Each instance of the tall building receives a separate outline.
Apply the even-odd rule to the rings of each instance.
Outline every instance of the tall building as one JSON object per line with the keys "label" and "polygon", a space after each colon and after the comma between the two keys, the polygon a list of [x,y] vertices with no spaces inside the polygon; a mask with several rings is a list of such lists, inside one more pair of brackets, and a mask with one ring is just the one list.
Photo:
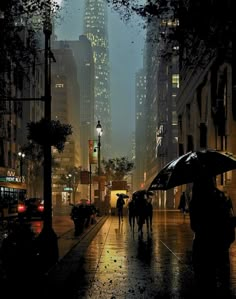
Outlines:
{"label": "tall building", "polygon": [[[33,121],[35,122],[44,116],[44,103],[41,98],[44,94],[44,65],[40,49],[40,34],[36,35],[38,39],[36,43],[36,36],[28,33],[33,33],[32,29],[24,19],[13,15],[11,19],[6,10],[6,13],[0,12],[4,16],[1,20],[0,32],[2,36],[8,36],[10,32],[13,36],[9,45],[4,38],[1,42],[0,75],[0,92],[1,96],[0,101],[0,174],[1,178],[0,187],[0,212],[2,216],[10,213],[15,213],[18,201],[23,199],[27,196],[42,196],[43,187],[42,174],[42,162],[37,168],[38,172],[35,172],[37,161],[33,161],[29,152],[25,153],[23,148],[29,140],[27,139],[28,131],[27,124]],[[32,39],[35,41],[34,45],[37,55],[33,55]],[[15,43],[16,39],[18,47],[15,49]]]}
{"label": "tall building", "polygon": [[95,107],[94,102],[94,68],[93,53],[91,43],[85,35],[81,35],[78,40],[69,41],[65,41],[65,45],[72,50],[74,58],[76,63],[77,71],[77,79],[79,86],[79,95],[77,98],[79,105],[79,113],[77,121],[80,127],[80,131],[81,165],[83,169],[89,169],[89,151],[88,140],[94,140],[94,130],[96,123],[94,117],[94,111]]}
{"label": "tall building", "polygon": [[[146,58],[147,78],[147,97],[145,107],[145,112],[147,116],[146,123],[146,141],[145,156],[146,158],[145,187],[148,188],[153,179],[163,166],[177,156],[178,143],[177,117],[176,110],[176,96],[179,86],[178,58],[175,52],[168,56],[165,56],[169,49],[165,39],[161,36],[169,31],[179,23],[176,21],[172,21],[170,15],[162,19],[154,20],[148,24],[147,33]],[[158,208],[175,208],[175,189],[164,191],[158,191],[156,196]]]}
{"label": "tall building", "polygon": [[146,142],[144,142],[145,138],[145,124],[146,116],[145,111],[146,89],[146,73],[144,67],[136,73],[136,95],[135,112],[136,116],[135,123],[135,144],[136,142],[135,151],[135,166],[133,182],[135,191],[144,187],[144,183],[145,161],[145,146]]}
{"label": "tall building", "polygon": [[[100,121],[102,126],[103,132],[101,146],[101,155],[106,159],[108,158],[111,152],[111,106],[110,83],[109,51],[108,44],[107,12],[107,0],[85,0],[84,21],[84,33],[90,41],[92,46],[94,59],[95,85],[95,122]],[[94,127],[94,136],[96,136],[96,131]]]}
{"label": "tall building", "polygon": [[[66,47],[63,47],[63,43],[58,42],[54,42],[55,47],[53,51],[56,59],[56,63],[52,65],[52,119],[58,120],[62,123],[69,124],[72,126],[73,134],[67,138],[63,152],[61,153],[54,149],[53,150],[53,155],[54,159],[57,164],[53,171],[52,180],[53,185],[52,189],[53,195],[53,204],[68,204],[67,199],[63,191],[61,180],[62,175],[66,175],[71,169],[80,167],[80,148],[79,143],[80,139],[78,119],[79,111],[79,88],[77,80],[77,74],[76,65],[72,50]],[[77,196],[81,190],[77,190],[77,186],[74,186],[76,189],[73,195],[73,201],[75,202]]]}

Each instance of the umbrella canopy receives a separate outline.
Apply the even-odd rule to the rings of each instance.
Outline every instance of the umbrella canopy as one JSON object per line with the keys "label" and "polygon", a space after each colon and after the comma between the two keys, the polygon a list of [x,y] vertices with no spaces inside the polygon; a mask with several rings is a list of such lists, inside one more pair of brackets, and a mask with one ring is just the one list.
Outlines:
{"label": "umbrella canopy", "polygon": [[203,174],[206,174],[210,176],[215,176],[222,173],[226,172],[230,170],[236,169],[236,158],[233,154],[226,152],[213,150],[207,149],[209,150],[196,151],[192,151],[185,154],[171,161],[165,166],[161,170],[154,179],[150,185],[148,190],[165,190],[181,185],[193,182],[195,179]]}
{"label": "umbrella canopy", "polygon": [[137,197],[142,195],[146,195],[153,196],[154,194],[152,191],[144,189],[140,189],[140,190],[135,191],[132,196],[133,197]]}
{"label": "umbrella canopy", "polygon": [[124,198],[128,198],[130,197],[126,194],[122,193],[117,193],[116,196],[122,196]]}

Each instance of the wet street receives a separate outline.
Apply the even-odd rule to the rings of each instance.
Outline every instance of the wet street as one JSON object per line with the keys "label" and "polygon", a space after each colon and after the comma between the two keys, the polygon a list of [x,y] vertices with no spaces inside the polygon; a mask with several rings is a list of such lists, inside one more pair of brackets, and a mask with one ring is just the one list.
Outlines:
{"label": "wet street", "polygon": [[83,274],[74,281],[74,298],[144,298],[164,298],[164,296],[169,296],[166,298],[180,298],[185,295],[186,296],[191,285],[183,287],[184,284],[192,281],[192,270],[189,262],[191,246],[192,233],[189,228],[189,222],[188,218],[184,219],[182,213],[176,212],[160,212],[155,214],[153,226],[153,232],[148,236],[145,228],[142,240],[140,239],[136,228],[134,233],[130,230],[127,219],[119,224],[118,218],[114,216],[109,218],[90,245],[84,257]]}
{"label": "wet street", "polygon": [[[73,229],[63,234],[65,228],[72,228],[69,220],[65,223],[58,220],[54,222],[58,230],[62,232],[59,242],[61,260],[47,275],[44,280],[40,282],[40,289],[34,294],[35,298],[65,297],[69,299],[129,299],[190,298],[207,298],[204,294],[198,295],[191,264],[191,251],[193,234],[190,228],[188,215],[184,218],[182,213],[176,211],[154,211],[153,230],[148,236],[145,226],[143,238],[140,238],[136,227],[134,232],[130,230],[127,215],[120,224],[117,216],[111,216],[101,217],[96,225],[92,226],[88,232],[79,237],[74,237]],[[231,264],[231,295],[227,297],[216,293],[209,297],[214,298],[236,298],[236,242],[234,242],[230,250]]]}
{"label": "wet street", "polygon": [[[110,216],[89,244],[87,248],[80,244],[72,250],[68,257],[67,267],[75,260],[75,256],[81,255],[78,268],[73,270],[73,274],[68,279],[67,286],[62,287],[62,283],[58,282],[60,278],[56,278],[54,273],[51,278],[54,282],[53,293],[57,289],[58,293],[65,292],[68,298],[84,299],[93,298],[113,299],[172,298],[193,298],[194,290],[194,282],[191,264],[191,248],[193,235],[189,226],[189,216],[184,217],[179,211],[154,211],[153,228],[152,234],[148,235],[145,226],[144,231],[143,238],[139,237],[136,226],[134,233],[130,228],[126,216],[123,222],[119,223],[117,216]],[[64,271],[62,266],[60,272]]]}
{"label": "wet street", "polygon": [[[191,250],[193,234],[189,225],[189,216],[183,217],[182,213],[176,211],[155,211],[153,222],[153,232],[148,236],[145,227],[143,238],[139,238],[136,226],[134,233],[130,229],[127,217],[123,222],[119,223],[117,216],[109,216],[91,242],[85,241],[74,248],[68,256],[67,263],[58,270],[64,272],[63,267],[68,268],[74,262],[74,269],[64,285],[60,279],[53,274],[51,279],[54,279],[53,294],[57,288],[58,294],[66,293],[67,298],[80,299],[130,299],[134,298],[138,299],[161,298],[202,298],[197,294],[191,262]],[[236,298],[235,293],[236,279],[235,258],[236,249],[235,242],[231,248],[232,290],[232,294],[229,298]],[[217,294],[212,294],[211,298],[226,298],[225,296]],[[76,268],[75,263],[78,259],[78,255],[80,261]]]}

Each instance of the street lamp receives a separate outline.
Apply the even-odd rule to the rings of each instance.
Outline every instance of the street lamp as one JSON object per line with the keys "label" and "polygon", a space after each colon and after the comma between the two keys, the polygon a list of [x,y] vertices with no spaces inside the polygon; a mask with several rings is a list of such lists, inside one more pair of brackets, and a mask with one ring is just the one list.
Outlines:
{"label": "street lamp", "polygon": [[98,136],[98,201],[99,211],[101,214],[101,202],[102,198],[101,181],[101,149],[101,145],[102,127],[100,121],[99,119],[96,128]]}
{"label": "street lamp", "polygon": [[[48,138],[43,147],[44,159],[44,188],[43,192],[44,200],[44,217],[43,228],[41,232],[38,237],[38,242],[40,250],[40,255],[42,263],[42,267],[47,270],[58,261],[59,253],[57,236],[53,229],[52,224],[52,173],[51,169],[52,165],[51,146],[49,139]],[[44,116],[45,120],[49,123],[51,122],[51,59],[51,55],[50,40],[52,32],[52,28],[50,10],[50,0],[49,2],[49,7],[47,8],[43,31],[45,38],[45,43],[44,60],[45,64],[44,75]]]}
{"label": "street lamp", "polygon": [[22,180],[23,176],[23,162],[25,155],[23,152],[18,152],[18,154],[20,161],[20,180],[22,184],[23,178]]}
{"label": "street lamp", "polygon": [[68,188],[69,197],[68,195],[69,203],[70,205],[71,202],[71,197],[72,189],[71,191],[72,187],[71,181],[72,179],[72,175],[70,172],[67,176],[68,181],[69,185],[68,183],[69,190]]}

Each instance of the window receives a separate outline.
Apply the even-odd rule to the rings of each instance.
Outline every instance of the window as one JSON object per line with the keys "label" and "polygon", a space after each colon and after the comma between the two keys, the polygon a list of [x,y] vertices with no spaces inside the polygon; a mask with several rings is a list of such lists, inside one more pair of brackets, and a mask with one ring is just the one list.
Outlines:
{"label": "window", "polygon": [[179,88],[179,74],[173,74],[172,77],[172,87]]}

